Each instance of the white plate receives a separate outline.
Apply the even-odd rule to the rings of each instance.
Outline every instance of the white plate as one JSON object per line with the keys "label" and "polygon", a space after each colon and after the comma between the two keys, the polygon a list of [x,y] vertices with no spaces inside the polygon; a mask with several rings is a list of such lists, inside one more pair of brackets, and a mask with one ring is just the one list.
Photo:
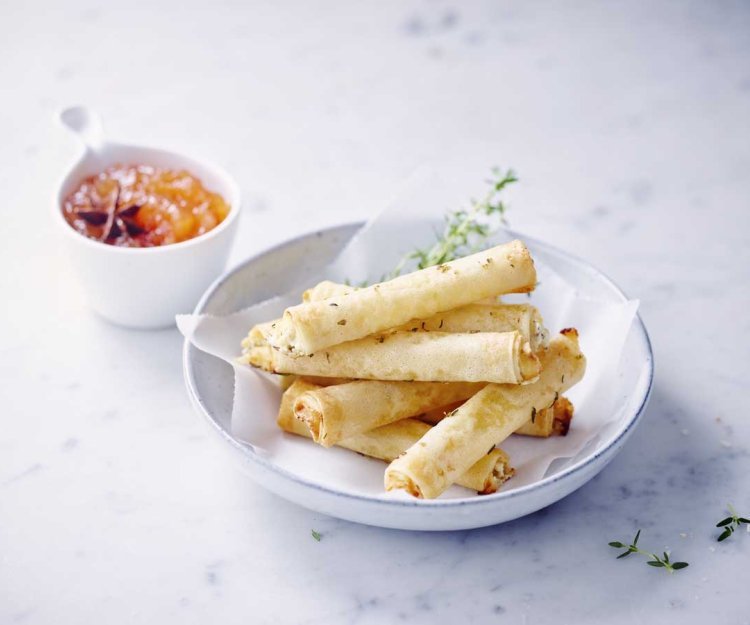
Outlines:
{"label": "white plate", "polygon": [[[648,401],[653,377],[653,363],[650,342],[642,320],[637,315],[627,336],[618,369],[621,397],[617,418],[607,425],[596,438],[573,458],[553,463],[546,477],[529,485],[490,495],[428,500],[382,498],[340,489],[330,483],[312,480],[304,474],[285,469],[231,436],[231,417],[233,390],[233,370],[227,363],[198,349],[186,340],[183,363],[188,393],[195,407],[208,421],[224,446],[256,482],[283,497],[308,508],[343,519],[384,527],[419,530],[452,530],[488,526],[517,518],[552,504],[589,481],[618,453],[638,423]],[[215,282],[204,295],[195,310],[196,314],[225,315],[285,292],[301,281],[311,282],[336,255],[358,228],[357,223],[333,228],[294,239],[248,260]],[[614,303],[626,302],[626,297],[608,278],[586,263],[551,247],[523,236],[534,257],[551,266],[583,296]]]}

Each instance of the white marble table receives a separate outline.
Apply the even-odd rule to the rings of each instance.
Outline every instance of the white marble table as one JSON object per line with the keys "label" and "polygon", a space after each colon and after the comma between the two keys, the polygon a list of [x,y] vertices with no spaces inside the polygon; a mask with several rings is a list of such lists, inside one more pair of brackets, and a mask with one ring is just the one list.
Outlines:
{"label": "white marble table", "polygon": [[[747,3],[400,3],[120,3],[109,8],[76,0],[65,4],[0,4],[0,187],[2,191],[0,349],[0,623],[484,623],[750,623],[747,577],[750,534],[743,532],[718,545],[714,528],[729,501],[750,515],[750,423],[747,418],[750,238],[750,9]],[[476,531],[428,534],[380,530],[322,517],[268,494],[235,471],[189,406],[182,380],[177,330],[141,334],[112,327],[89,313],[47,218],[51,193],[77,148],[51,120],[56,108],[83,101],[103,113],[111,137],[163,145],[220,161],[237,176],[245,193],[247,211],[233,256],[233,263],[294,234],[365,217],[382,204],[413,167],[430,160],[448,168],[458,188],[475,193],[489,165],[515,166],[522,180],[512,194],[511,225],[586,257],[640,301],[656,352],[657,384],[645,420],[620,456],[594,481],[554,506],[516,522]],[[617,562],[608,540],[630,538],[641,527],[643,543],[690,562],[690,568],[671,576],[635,558]]]}

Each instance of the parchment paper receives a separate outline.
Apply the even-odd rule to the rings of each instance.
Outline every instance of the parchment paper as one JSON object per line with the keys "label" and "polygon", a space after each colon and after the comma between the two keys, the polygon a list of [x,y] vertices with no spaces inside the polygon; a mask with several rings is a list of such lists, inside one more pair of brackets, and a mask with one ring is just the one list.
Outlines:
{"label": "parchment paper", "polygon": [[[342,449],[325,449],[305,439],[284,433],[275,424],[281,392],[272,377],[234,362],[241,350],[240,343],[253,324],[279,317],[285,308],[300,301],[301,292],[315,282],[225,317],[181,315],[177,318],[178,329],[198,348],[225,360],[235,368],[235,386],[232,420],[232,435],[281,467],[332,488],[383,498],[407,496],[383,491],[383,472],[386,465]],[[545,476],[551,465],[558,470],[564,465],[563,459],[573,457],[598,437],[605,427],[618,417],[615,392],[619,362],[625,340],[637,310],[637,301],[615,303],[582,297],[575,288],[548,266],[535,258],[540,286],[530,295],[506,296],[503,301],[530,302],[539,308],[550,331],[554,333],[567,326],[579,329],[582,348],[589,362],[584,380],[566,394],[575,405],[575,415],[568,436],[545,439],[513,436],[500,445],[511,457],[516,474],[501,490],[506,491],[535,482]],[[395,266],[403,255],[413,249],[430,245],[442,226],[442,216],[446,210],[461,205],[460,198],[448,198],[439,180],[428,170],[419,170],[384,211],[360,230],[336,259],[318,278],[344,282],[377,281]],[[474,496],[465,489],[454,486],[443,497]],[[509,240],[507,235],[496,235],[486,247]]]}

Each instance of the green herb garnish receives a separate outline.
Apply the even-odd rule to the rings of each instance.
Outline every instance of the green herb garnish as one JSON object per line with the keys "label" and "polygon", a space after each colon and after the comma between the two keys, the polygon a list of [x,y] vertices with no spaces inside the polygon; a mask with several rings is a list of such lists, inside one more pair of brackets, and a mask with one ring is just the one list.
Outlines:
{"label": "green herb garnish", "polygon": [[640,528],[629,546],[618,541],[608,542],[609,546],[616,548],[624,548],[627,550],[617,556],[617,560],[623,558],[633,553],[637,553],[652,558],[646,562],[649,566],[660,568],[664,568],[671,573],[677,570],[688,567],[688,562],[670,562],[668,553],[665,551],[662,558],[653,553],[645,551],[637,547],[637,543],[641,532]]}
{"label": "green herb garnish", "polygon": [[322,535],[318,532],[313,529],[312,531],[311,529],[311,534],[313,538],[314,539],[319,542],[321,541]]}
{"label": "green herb garnish", "polygon": [[455,259],[477,250],[484,241],[496,231],[491,218],[499,218],[500,222],[505,223],[504,217],[506,206],[500,198],[502,191],[509,185],[518,180],[512,169],[503,174],[499,168],[492,169],[493,179],[489,180],[490,189],[481,200],[471,200],[471,208],[450,212],[445,217],[445,227],[431,248],[417,249],[404,256],[391,273],[384,276],[384,280],[398,276],[411,261],[416,261],[416,269],[423,269],[436,265],[440,266]]}
{"label": "green herb garnish", "polygon": [[716,539],[720,542],[731,536],[735,530],[739,528],[741,524],[750,524],[750,519],[743,517],[739,517],[732,505],[728,503],[727,507],[732,515],[716,524],[716,527],[723,527],[724,529],[720,536]]}

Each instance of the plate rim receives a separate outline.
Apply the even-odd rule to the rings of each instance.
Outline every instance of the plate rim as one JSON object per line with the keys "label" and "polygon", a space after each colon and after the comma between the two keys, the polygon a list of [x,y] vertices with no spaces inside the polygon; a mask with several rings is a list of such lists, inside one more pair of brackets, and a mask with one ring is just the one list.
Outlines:
{"label": "plate rim", "polygon": [[[533,491],[547,488],[584,470],[597,462],[601,457],[620,450],[641,420],[650,399],[654,382],[654,356],[652,344],[646,327],[638,309],[632,322],[638,329],[647,354],[646,362],[648,379],[637,408],[625,426],[602,448],[560,472],[519,488],[508,491],[500,491],[488,495],[443,499],[390,499],[340,490],[311,481],[273,463],[249,446],[238,441],[219,425],[201,401],[195,383],[195,371],[190,358],[191,349],[199,350],[186,337],[183,342],[183,375],[190,400],[194,407],[211,425],[226,442],[246,458],[268,470],[305,488],[310,488],[330,496],[348,499],[368,504],[426,509],[457,508],[467,506],[483,507],[527,495]],[[351,236],[355,234],[366,222],[348,222],[306,232],[278,243],[245,259],[220,275],[206,290],[196,305],[192,314],[205,314],[203,310],[217,290],[229,279],[248,265],[283,248],[326,232],[356,228]],[[622,301],[630,301],[626,294],[609,276],[587,261],[548,243],[502,226],[497,232],[504,232],[551,252],[562,255],[588,270],[596,272]]]}

